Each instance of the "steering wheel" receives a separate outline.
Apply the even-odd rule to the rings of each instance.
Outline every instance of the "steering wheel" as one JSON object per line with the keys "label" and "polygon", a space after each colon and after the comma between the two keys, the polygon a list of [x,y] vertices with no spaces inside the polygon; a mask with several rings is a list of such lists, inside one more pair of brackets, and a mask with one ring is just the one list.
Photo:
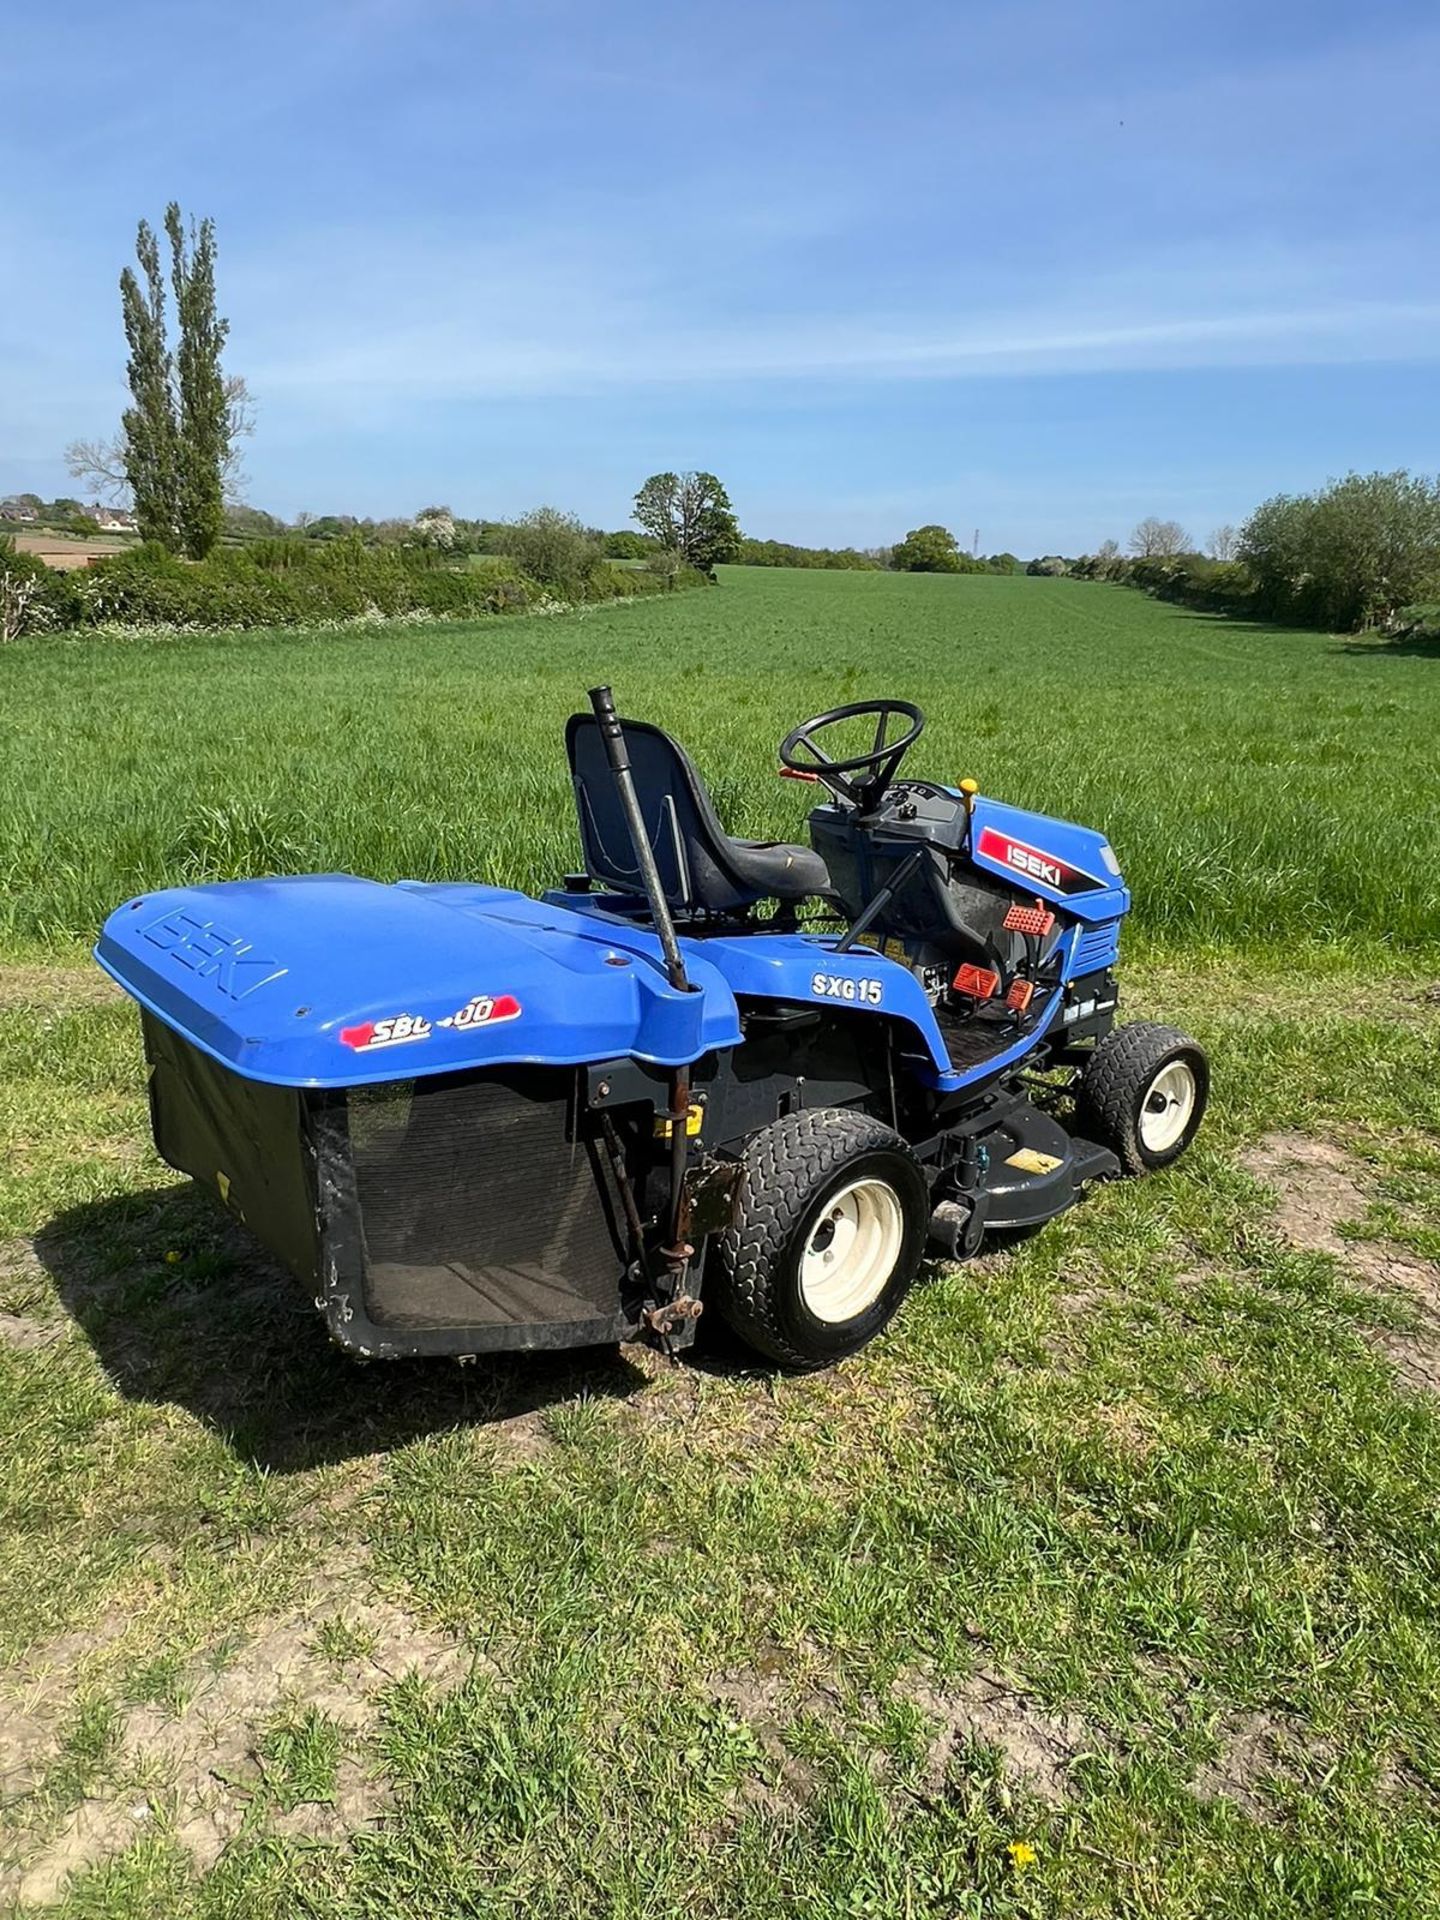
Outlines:
{"label": "steering wheel", "polygon": [[[778,752],[783,767],[795,776],[821,780],[840,798],[862,811],[872,811],[894,779],[901,760],[922,733],[926,721],[920,707],[903,700],[869,700],[842,706],[808,720],[785,737]],[[833,759],[814,736],[842,722],[871,715],[877,716],[874,744],[868,752],[842,759]],[[896,718],[911,724],[895,741],[886,740],[890,724]],[[799,758],[802,748],[808,757]]]}

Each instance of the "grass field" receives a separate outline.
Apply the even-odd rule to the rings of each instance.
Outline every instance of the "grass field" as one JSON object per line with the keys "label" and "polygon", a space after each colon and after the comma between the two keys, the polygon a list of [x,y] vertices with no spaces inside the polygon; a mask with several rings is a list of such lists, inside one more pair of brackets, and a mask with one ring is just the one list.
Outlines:
{"label": "grass field", "polygon": [[[0,1895],[86,1919],[505,1915],[954,1917],[1440,1915],[1440,1081],[1440,823],[1433,803],[1440,661],[1333,638],[1228,625],[1098,585],[737,572],[716,592],[554,619],[338,636],[14,644],[0,658]],[[1170,1174],[1110,1188],[1014,1250],[928,1274],[887,1338],[834,1374],[791,1380],[748,1370],[723,1349],[674,1371],[641,1352],[357,1370],[326,1347],[319,1319],[149,1153],[135,1022],[77,951],[114,900],[176,877],[316,866],[541,884],[575,860],[559,727],[595,678],[688,740],[736,831],[794,829],[806,796],[773,778],[775,740],[800,716],[881,691],[917,697],[932,719],[913,765],[1106,828],[1138,897],[1125,974],[1128,1010],[1191,1025],[1213,1052],[1217,1096],[1201,1142]]]}
{"label": "grass field", "polygon": [[1435,661],[1329,636],[1258,629],[1154,604],[1138,593],[1062,581],[731,570],[723,589],[680,602],[588,612],[583,618],[335,636],[13,644],[0,658],[8,753],[0,774],[0,939],[88,938],[112,902],[183,875],[337,866],[383,876],[479,874],[503,883],[543,885],[576,856],[560,729],[595,678],[611,678],[622,702],[673,727],[691,746],[737,830],[794,829],[806,795],[774,777],[774,745],[796,720],[846,699],[905,691],[925,705],[931,725],[911,764],[1109,830],[1137,897],[1136,928],[1170,946],[1437,947],[1440,810],[1422,803],[1435,778]]}
{"label": "grass field", "polygon": [[123,535],[100,534],[88,537],[45,531],[25,530],[11,526],[7,530],[18,552],[36,554],[49,565],[63,571],[85,567],[92,560],[127,550],[135,545],[134,539]]}

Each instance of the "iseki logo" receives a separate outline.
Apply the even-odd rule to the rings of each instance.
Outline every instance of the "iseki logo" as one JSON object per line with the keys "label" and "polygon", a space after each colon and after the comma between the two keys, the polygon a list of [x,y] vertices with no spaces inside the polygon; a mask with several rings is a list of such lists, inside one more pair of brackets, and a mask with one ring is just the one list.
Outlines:
{"label": "iseki logo", "polygon": [[1060,867],[1053,861],[1019,844],[1011,842],[1007,847],[1006,862],[1018,870],[1055,888],[1060,887],[1063,877]]}
{"label": "iseki logo", "polygon": [[1074,893],[1100,888],[1104,882],[1059,858],[987,826],[980,833],[976,849],[981,855],[1001,863],[1012,870],[1057,892]]}

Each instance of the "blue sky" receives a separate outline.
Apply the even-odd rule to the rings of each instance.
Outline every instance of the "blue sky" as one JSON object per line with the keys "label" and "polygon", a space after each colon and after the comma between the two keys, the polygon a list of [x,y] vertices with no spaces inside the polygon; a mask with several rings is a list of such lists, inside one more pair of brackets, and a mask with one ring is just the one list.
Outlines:
{"label": "blue sky", "polygon": [[65,491],[64,444],[114,427],[124,395],[116,279],[142,212],[158,222],[168,197],[217,220],[231,370],[245,374],[260,405],[248,497],[276,511],[403,513],[433,501],[495,517],[546,501],[619,526],[638,482],[657,467],[709,466],[727,481],[747,532],[802,541],[873,544],[935,519],[987,549],[1079,551],[1157,511],[1202,536],[1276,490],[1306,487],[1353,467],[1440,465],[1440,14],[1422,0],[1230,0],[970,1],[730,0],[722,7],[644,0],[292,0],[71,2],[10,12],[0,36],[0,490]]}

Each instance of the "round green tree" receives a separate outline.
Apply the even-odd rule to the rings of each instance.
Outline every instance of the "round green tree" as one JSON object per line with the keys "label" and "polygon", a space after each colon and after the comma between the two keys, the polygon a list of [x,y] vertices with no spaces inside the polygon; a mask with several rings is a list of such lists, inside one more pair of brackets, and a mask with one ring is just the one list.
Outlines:
{"label": "round green tree", "polygon": [[894,569],[906,571],[956,572],[965,570],[957,540],[949,530],[937,524],[931,524],[910,531],[893,549],[891,564]]}

